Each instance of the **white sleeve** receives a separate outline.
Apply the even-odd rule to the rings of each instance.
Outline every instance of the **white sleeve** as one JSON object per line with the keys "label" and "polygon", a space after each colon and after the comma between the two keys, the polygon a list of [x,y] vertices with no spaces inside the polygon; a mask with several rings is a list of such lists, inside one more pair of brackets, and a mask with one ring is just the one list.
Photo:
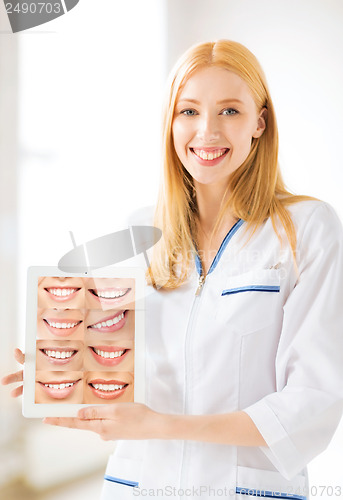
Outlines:
{"label": "white sleeve", "polygon": [[284,306],[283,325],[276,360],[276,376],[277,392],[268,395],[244,410],[252,419],[268,445],[261,448],[272,463],[286,479],[290,479],[299,472],[317,455],[327,447],[339,423],[343,407],[343,239],[342,226],[336,214],[328,204],[322,202],[314,211],[309,219],[298,247],[297,260],[300,274],[297,284],[291,292]]}

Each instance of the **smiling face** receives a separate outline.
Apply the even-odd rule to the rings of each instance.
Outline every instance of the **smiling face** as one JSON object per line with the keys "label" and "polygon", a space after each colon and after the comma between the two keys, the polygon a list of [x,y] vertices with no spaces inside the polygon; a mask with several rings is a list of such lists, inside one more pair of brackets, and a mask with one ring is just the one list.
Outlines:
{"label": "smiling face", "polygon": [[49,277],[51,276],[38,279],[38,307],[45,308],[58,308],[56,307],[79,309],[83,307],[85,294],[82,278],[56,277]]}
{"label": "smiling face", "polygon": [[36,371],[35,394],[35,402],[44,404],[57,403],[80,404],[83,402],[83,371],[38,371]]}
{"label": "smiling face", "polygon": [[118,371],[134,371],[134,341],[110,342],[98,339],[96,342],[86,345],[84,363],[84,369],[88,371],[99,370],[106,370],[115,369]]}
{"label": "smiling face", "polygon": [[39,339],[64,340],[84,340],[84,314],[82,310],[66,309],[43,309],[39,308],[37,312],[37,335]]}
{"label": "smiling face", "polygon": [[49,371],[51,370],[60,371],[64,371],[68,370],[72,371],[83,370],[84,343],[77,340],[72,341],[68,340],[38,340],[36,343],[36,369]]}
{"label": "smiling face", "polygon": [[85,339],[88,344],[99,343],[99,340],[114,341],[134,341],[135,325],[135,311],[133,310],[119,309],[121,310],[110,310],[106,311],[98,310],[88,310],[85,317]]}
{"label": "smiling face", "polygon": [[91,278],[86,281],[86,307],[90,309],[96,309],[109,310],[115,308],[119,310],[121,308],[127,309],[134,308],[134,280],[127,278]]}
{"label": "smiling face", "polygon": [[265,129],[265,110],[259,112],[248,86],[237,74],[222,68],[214,66],[197,69],[181,89],[176,103],[172,129],[175,150],[182,164],[194,180],[194,185],[201,184],[217,184],[227,186],[230,175],[242,165],[250,151],[252,139],[260,137]]}
{"label": "smiling face", "polygon": [[115,372],[94,371],[90,372],[85,372],[84,381],[84,403],[89,404],[95,404],[119,402],[133,402],[134,396],[134,376],[132,372]]}

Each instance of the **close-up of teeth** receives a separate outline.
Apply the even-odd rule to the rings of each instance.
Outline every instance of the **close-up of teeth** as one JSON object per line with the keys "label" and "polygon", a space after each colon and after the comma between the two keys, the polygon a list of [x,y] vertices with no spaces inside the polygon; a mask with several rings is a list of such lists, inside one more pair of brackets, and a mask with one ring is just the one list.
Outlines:
{"label": "close-up of teeth", "polygon": [[98,323],[94,325],[90,326],[90,328],[95,328],[108,327],[112,326],[116,324],[124,318],[124,312],[112,319]]}
{"label": "close-up of teeth", "polygon": [[48,320],[44,320],[49,324],[49,326],[56,328],[65,329],[73,328],[74,327],[82,321],[70,323],[65,323],[53,322]]}
{"label": "close-up of teeth", "polygon": [[111,291],[105,291],[95,290],[95,294],[100,298],[116,298],[124,296],[126,294],[127,290]]}
{"label": "close-up of teeth", "polygon": [[226,153],[227,149],[219,150],[215,152],[209,152],[209,153],[203,150],[201,150],[193,149],[194,153],[202,159],[205,160],[212,160],[224,155]]}
{"label": "close-up of teeth", "polygon": [[72,387],[75,383],[74,381],[73,383],[69,383],[53,384],[44,384],[46,388],[47,387],[55,389],[64,389],[68,387]]}
{"label": "close-up of teeth", "polygon": [[62,288],[64,289],[58,288],[48,288],[47,291],[51,294],[57,296],[68,296],[76,292],[79,289],[69,288]]}
{"label": "close-up of teeth", "polygon": [[60,359],[70,358],[73,354],[77,352],[78,351],[72,350],[74,351],[56,351],[43,349],[44,353],[48,356],[53,358]]}
{"label": "close-up of teeth", "polygon": [[96,353],[97,354],[102,357],[105,358],[111,358],[111,359],[122,356],[124,354],[125,350],[112,352],[104,351],[94,348],[93,348]]}
{"label": "close-up of teeth", "polygon": [[94,389],[104,391],[112,391],[119,390],[124,388],[126,384],[121,385],[111,384],[91,384],[92,387],[94,387]]}

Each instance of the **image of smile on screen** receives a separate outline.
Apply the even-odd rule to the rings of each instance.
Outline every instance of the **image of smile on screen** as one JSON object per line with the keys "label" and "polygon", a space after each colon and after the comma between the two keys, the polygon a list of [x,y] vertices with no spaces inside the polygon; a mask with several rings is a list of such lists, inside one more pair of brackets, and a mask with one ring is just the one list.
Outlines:
{"label": "image of smile on screen", "polygon": [[62,416],[74,416],[79,408],[85,405],[94,405],[126,402],[144,402],[144,310],[143,306],[144,284],[144,271],[137,268],[126,268],[122,267],[66,273],[56,268],[31,267],[28,272],[26,345],[25,350],[23,413],[27,417]]}

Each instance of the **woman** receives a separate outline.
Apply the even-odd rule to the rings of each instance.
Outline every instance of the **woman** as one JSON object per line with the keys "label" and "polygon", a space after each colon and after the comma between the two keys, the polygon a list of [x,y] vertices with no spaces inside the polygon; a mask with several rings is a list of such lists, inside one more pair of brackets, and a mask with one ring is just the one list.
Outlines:
{"label": "woman", "polygon": [[[286,190],[278,169],[278,135],[273,107],[262,70],[254,56],[243,45],[228,41],[196,45],[184,55],[173,72],[164,117],[164,177],[155,214],[155,224],[163,229],[163,238],[155,250],[147,277],[154,290],[147,298],[147,405],[123,404],[81,410],[77,419],[45,419],[51,424],[94,430],[105,439],[120,439],[106,472],[102,499],[129,498],[133,496],[225,498],[233,499],[267,497],[306,499],[308,494],[306,464],[328,445],[341,416],[343,391],[342,344],[343,249],[342,226],[330,206],[317,200],[293,195]],[[21,377],[19,373],[6,378],[7,383]],[[142,223],[149,223],[149,216],[138,215]]]}

